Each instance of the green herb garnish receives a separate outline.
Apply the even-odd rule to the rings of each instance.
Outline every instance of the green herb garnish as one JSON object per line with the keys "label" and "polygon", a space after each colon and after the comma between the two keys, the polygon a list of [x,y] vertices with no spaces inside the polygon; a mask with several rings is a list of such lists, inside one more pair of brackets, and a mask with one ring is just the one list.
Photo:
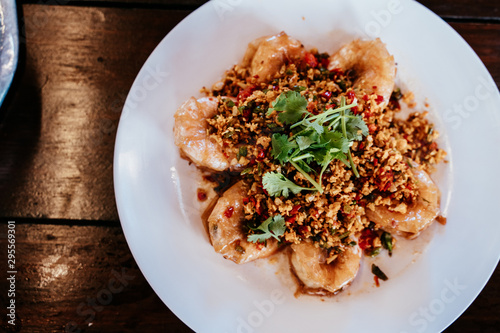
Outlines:
{"label": "green herb garnish", "polygon": [[288,91],[279,95],[276,100],[271,103],[272,106],[267,113],[272,112],[272,110],[281,111],[286,111],[279,114],[278,119],[281,123],[288,124],[286,125],[292,124],[300,120],[304,114],[308,113],[307,109],[307,100],[296,91]]}
{"label": "green herb garnish", "polygon": [[[292,136],[275,133],[272,137],[272,157],[282,164],[289,163],[311,183],[318,192],[323,193],[322,182],[322,175],[330,163],[336,158],[352,168],[355,175],[359,176],[351,155],[350,146],[354,140],[361,140],[363,136],[368,135],[368,129],[361,116],[352,115],[349,110],[357,104],[357,100],[346,106],[345,98],[341,97],[340,107],[333,109],[328,109],[317,115],[313,115],[307,111],[307,99],[294,90],[283,93],[273,102],[268,114],[274,111],[279,111],[278,120],[286,125],[290,125],[290,129],[294,131]],[[312,161],[321,167],[318,184],[308,173],[313,170]],[[280,193],[276,191],[271,191],[264,186],[268,193]]]}
{"label": "green herb garnish", "polygon": [[372,264],[371,269],[372,273],[380,279],[384,281],[388,280],[388,278],[384,272],[377,266],[374,264]]}
{"label": "green herb garnish", "polygon": [[239,161],[241,156],[246,157],[247,155],[247,147],[245,146],[241,146],[239,149],[238,153],[237,154],[237,160]]}
{"label": "green herb garnish", "polygon": [[263,186],[270,196],[281,196],[288,197],[290,191],[295,194],[299,193],[302,190],[316,190],[313,188],[308,188],[302,187],[297,185],[281,174],[276,172],[268,172],[263,175],[262,180]]}
{"label": "green herb garnish", "polygon": [[388,250],[390,256],[392,256],[393,244],[393,239],[391,234],[387,232],[383,232],[380,238],[381,240],[381,242],[384,248]]}
{"label": "green herb garnish", "polygon": [[264,243],[268,239],[272,237],[280,241],[279,237],[283,235],[286,229],[285,219],[279,214],[265,220],[261,225],[256,228],[250,228],[254,231],[262,231],[263,233],[256,234],[252,234],[248,235],[247,240],[250,242],[258,243],[256,242]]}

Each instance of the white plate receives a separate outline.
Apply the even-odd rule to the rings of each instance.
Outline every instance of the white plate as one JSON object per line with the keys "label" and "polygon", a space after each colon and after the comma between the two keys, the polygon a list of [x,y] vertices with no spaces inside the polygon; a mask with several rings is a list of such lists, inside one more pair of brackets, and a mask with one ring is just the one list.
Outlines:
{"label": "white plate", "polygon": [[[500,251],[498,216],[500,180],[496,171],[500,162],[500,98],[498,90],[483,64],[462,38],[437,16],[414,1],[294,1],[218,0],[206,4],[190,15],[168,34],[151,55],[136,78],[125,104],[117,134],[114,165],[115,189],[120,218],[128,243],[139,266],[156,293],[175,314],[196,332],[293,332],[316,331],[357,332],[409,332],[440,331],[456,319],[478,295],[498,263]],[[449,163],[441,166],[436,178],[443,193],[442,206],[449,223],[444,227],[436,224],[423,235],[421,241],[400,246],[391,260],[383,256],[376,260],[391,278],[379,288],[374,287],[371,274],[365,265],[359,277],[349,290],[333,298],[294,297],[286,272],[275,274],[281,266],[264,262],[238,266],[213,251],[201,222],[195,197],[197,174],[179,155],[172,136],[173,115],[178,106],[204,86],[210,87],[229,68],[241,59],[248,42],[257,37],[283,31],[302,41],[308,47],[317,47],[320,51],[333,52],[343,43],[357,37],[382,39],[398,62],[398,84],[415,92],[422,109],[425,98],[442,137],[440,143],[449,153]]]}

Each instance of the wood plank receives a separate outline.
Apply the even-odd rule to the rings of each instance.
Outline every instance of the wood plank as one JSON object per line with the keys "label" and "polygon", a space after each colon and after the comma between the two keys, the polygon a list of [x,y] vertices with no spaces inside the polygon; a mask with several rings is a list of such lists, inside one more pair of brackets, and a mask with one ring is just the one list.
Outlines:
{"label": "wood plank", "polygon": [[[434,0],[419,0],[420,3],[441,17],[448,19],[455,19],[478,20],[482,21],[487,20],[500,21],[500,8],[495,0],[479,0],[475,1],[471,0],[444,1]],[[66,5],[79,6],[126,7],[145,8],[172,9],[177,8],[193,10],[209,1],[206,0],[50,0],[41,2],[37,0],[22,0],[21,2],[25,4],[33,4]],[[238,4],[238,0],[214,0],[223,5],[226,4],[231,5]]]}
{"label": "wood plank", "polygon": [[[193,332],[176,317],[161,301],[147,283],[132,256],[120,227],[77,226],[24,224],[16,224],[16,294],[15,299],[19,326],[23,332],[71,332]],[[6,226],[3,220],[0,229],[0,247],[2,254],[7,252]],[[7,280],[2,277],[0,285],[2,304],[7,301]],[[0,331],[8,331],[9,326],[6,322],[6,308],[2,305]],[[6,272],[6,260],[1,260],[1,272]]]}
{"label": "wood plank", "polygon": [[[157,297],[144,278],[132,256],[120,227],[88,226],[73,226],[42,224],[18,224],[16,226],[16,240],[17,290],[16,295],[17,313],[24,332],[62,332],[66,327],[87,332],[192,332]],[[469,308],[446,332],[495,332],[500,325],[500,268],[497,268],[492,278],[478,298]],[[6,225],[3,220],[0,226],[0,252],[6,253]],[[6,279],[0,279],[0,286],[2,303],[6,302]],[[6,328],[4,308],[2,307],[1,317],[2,323],[0,327]],[[6,271],[6,261],[1,259],[0,270]]]}
{"label": "wood plank", "polygon": [[169,11],[25,5],[24,12],[26,19],[26,55],[23,75],[17,87],[17,92],[0,132],[0,216],[60,218],[79,220],[118,220],[113,191],[112,167],[115,133],[123,104],[135,77],[149,55],[165,35],[182,19],[187,15],[188,11]]}
{"label": "wood plank", "polygon": [[493,0],[458,0],[454,1],[426,0],[419,0],[420,3],[425,6],[438,15],[445,18],[452,19],[489,20],[500,21],[500,8],[497,1]]}

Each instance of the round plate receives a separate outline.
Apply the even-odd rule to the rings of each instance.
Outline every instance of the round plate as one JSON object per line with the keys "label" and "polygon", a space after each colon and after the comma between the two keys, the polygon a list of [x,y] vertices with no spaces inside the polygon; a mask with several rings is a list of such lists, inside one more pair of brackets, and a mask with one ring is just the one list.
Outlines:
{"label": "round plate", "polygon": [[[496,172],[500,157],[496,152],[500,143],[500,96],[497,88],[481,61],[459,35],[437,16],[414,1],[296,1],[217,0],[209,2],[191,14],[168,34],[153,52],[136,78],[123,109],[116,140],[114,167],[115,189],[119,215],[130,248],[141,270],[157,294],[176,315],[197,332],[294,332],[315,331],[358,332],[362,331],[399,332],[441,331],[456,319],[478,295],[498,263],[500,250],[498,217],[500,179]],[[448,153],[448,163],[442,163],[434,177],[442,192],[442,209],[449,222],[446,226],[435,224],[416,241],[400,241],[393,257],[379,256],[374,260],[390,277],[376,288],[366,259],[358,276],[349,289],[332,298],[294,297],[294,287],[282,258],[237,266],[213,251],[202,224],[196,194],[199,176],[194,167],[181,159],[172,138],[173,115],[180,104],[191,96],[200,97],[199,88],[209,87],[223,75],[224,71],[240,61],[248,43],[255,38],[284,31],[302,42],[307,48],[316,47],[319,51],[332,53],[343,44],[355,38],[381,38],[398,63],[397,84],[405,91],[413,91],[417,99],[417,110],[429,110],[431,119],[441,134],[440,144]]]}

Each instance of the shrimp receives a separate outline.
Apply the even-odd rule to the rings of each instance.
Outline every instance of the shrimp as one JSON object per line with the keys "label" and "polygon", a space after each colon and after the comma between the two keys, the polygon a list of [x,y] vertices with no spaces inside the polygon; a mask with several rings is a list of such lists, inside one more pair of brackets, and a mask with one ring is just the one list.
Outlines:
{"label": "shrimp", "polygon": [[394,88],[394,83],[396,72],[396,67],[394,57],[390,55],[385,46],[378,37],[376,40],[370,41],[355,40],[344,46],[329,58],[328,70],[340,69],[344,71],[353,70],[355,75],[354,88],[364,91],[364,93],[371,94],[375,93],[383,97],[384,100],[380,104],[383,109],[388,103]]}
{"label": "shrimp", "polygon": [[256,77],[257,83],[262,83],[271,80],[279,71],[284,63],[288,61],[294,62],[304,57],[305,48],[299,41],[289,37],[284,31],[276,35],[268,36],[259,38],[253,41],[249,44],[242,63],[242,67],[249,67],[250,75]]}
{"label": "shrimp", "polygon": [[417,237],[419,233],[428,227],[436,218],[440,212],[440,191],[436,185],[425,171],[419,169],[417,164],[412,162],[412,171],[417,181],[416,185],[419,193],[417,200],[413,205],[409,206],[406,214],[389,210],[386,206],[379,206],[374,210],[366,208],[366,216],[372,221],[377,224],[383,229],[389,232],[394,231],[409,238],[413,238]]}
{"label": "shrimp", "polygon": [[243,181],[239,181],[225,192],[218,200],[213,210],[208,219],[208,224],[209,236],[215,251],[222,254],[225,258],[233,261],[238,264],[244,263],[269,256],[278,250],[278,245],[276,239],[267,240],[266,245],[247,241],[245,232],[243,231],[242,224],[244,211],[243,202],[247,189]]}
{"label": "shrimp", "polygon": [[210,139],[207,133],[207,128],[208,124],[205,120],[217,114],[218,98],[209,97],[201,98],[196,100],[193,96],[181,105],[174,115],[175,119],[174,130],[174,141],[181,151],[186,156],[199,167],[205,167],[215,171],[223,171],[229,168],[229,158],[224,153],[221,145]]}
{"label": "shrimp", "polygon": [[325,262],[325,250],[321,249],[310,242],[303,242],[299,244],[291,244],[291,250],[290,260],[293,269],[297,277],[304,285],[306,291],[312,294],[321,294],[327,292],[335,294],[351,283],[356,276],[360,266],[361,256],[362,253],[358,245],[346,247],[344,251],[331,263]]}

